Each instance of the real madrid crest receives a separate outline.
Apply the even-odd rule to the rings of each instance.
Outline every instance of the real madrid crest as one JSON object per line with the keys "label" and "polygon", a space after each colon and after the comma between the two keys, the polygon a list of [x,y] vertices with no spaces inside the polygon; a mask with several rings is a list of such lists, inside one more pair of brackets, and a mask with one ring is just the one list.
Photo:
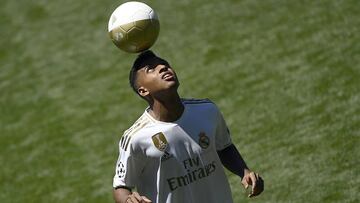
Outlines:
{"label": "real madrid crest", "polygon": [[164,134],[161,132],[158,133],[152,136],[152,140],[156,148],[157,148],[161,151],[164,152],[166,149],[168,145],[168,143],[166,139]]}
{"label": "real madrid crest", "polygon": [[200,132],[199,137],[199,146],[200,144],[201,148],[205,149],[208,148],[209,144],[210,144],[210,140],[208,136],[206,136],[205,132]]}

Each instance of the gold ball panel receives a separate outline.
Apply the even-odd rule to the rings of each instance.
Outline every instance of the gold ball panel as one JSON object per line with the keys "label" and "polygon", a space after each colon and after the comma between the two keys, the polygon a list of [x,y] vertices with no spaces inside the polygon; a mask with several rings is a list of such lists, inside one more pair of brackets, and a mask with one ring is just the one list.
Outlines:
{"label": "gold ball panel", "polygon": [[157,38],[159,33],[160,27],[159,21],[155,19],[149,19],[145,20],[142,20],[122,25],[116,28],[109,32],[110,37],[116,46],[123,50],[127,52],[134,53],[138,53],[150,48],[155,42]]}

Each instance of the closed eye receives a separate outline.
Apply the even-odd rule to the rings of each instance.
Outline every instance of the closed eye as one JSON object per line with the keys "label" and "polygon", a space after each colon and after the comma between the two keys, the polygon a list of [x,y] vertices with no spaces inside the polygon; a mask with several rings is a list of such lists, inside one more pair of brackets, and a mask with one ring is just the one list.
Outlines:
{"label": "closed eye", "polygon": [[149,65],[145,67],[145,72],[148,73],[153,72],[154,71],[154,67],[153,66],[149,66]]}

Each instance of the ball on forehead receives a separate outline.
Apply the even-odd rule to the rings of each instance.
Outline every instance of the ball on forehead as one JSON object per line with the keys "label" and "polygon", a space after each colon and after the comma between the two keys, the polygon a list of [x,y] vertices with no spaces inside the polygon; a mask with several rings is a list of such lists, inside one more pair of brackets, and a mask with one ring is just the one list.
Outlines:
{"label": "ball on forehead", "polygon": [[148,49],[154,44],[159,34],[160,26],[159,22],[158,17],[154,10],[150,7],[144,3],[138,2],[127,2],[117,7],[111,15],[109,20],[108,27],[109,36],[117,47],[124,51],[132,53],[138,53]]}

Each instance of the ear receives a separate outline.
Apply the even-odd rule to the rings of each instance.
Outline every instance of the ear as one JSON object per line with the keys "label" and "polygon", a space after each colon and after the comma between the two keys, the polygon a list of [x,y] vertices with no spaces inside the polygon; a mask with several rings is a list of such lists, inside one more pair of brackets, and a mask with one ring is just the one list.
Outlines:
{"label": "ear", "polygon": [[141,86],[142,87],[137,88],[139,89],[137,90],[139,95],[143,97],[145,97],[149,95],[149,91],[145,88]]}

